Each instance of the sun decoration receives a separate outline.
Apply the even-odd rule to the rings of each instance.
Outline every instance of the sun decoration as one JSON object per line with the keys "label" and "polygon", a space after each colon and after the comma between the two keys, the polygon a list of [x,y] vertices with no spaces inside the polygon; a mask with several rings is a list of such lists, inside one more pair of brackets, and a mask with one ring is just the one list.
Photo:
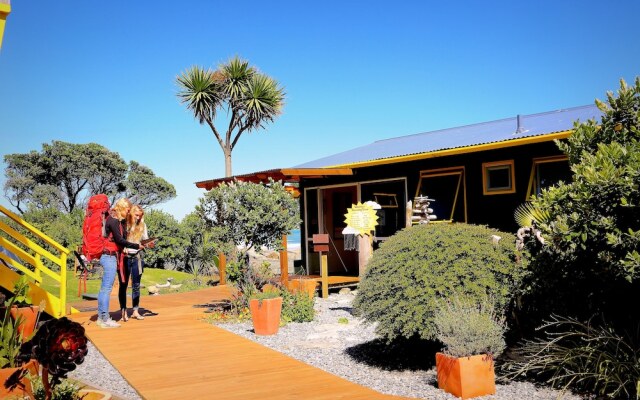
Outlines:
{"label": "sun decoration", "polygon": [[347,226],[356,230],[361,235],[368,235],[379,224],[377,223],[378,217],[375,210],[371,205],[358,202],[358,203],[349,208],[347,214],[345,214],[345,222]]}

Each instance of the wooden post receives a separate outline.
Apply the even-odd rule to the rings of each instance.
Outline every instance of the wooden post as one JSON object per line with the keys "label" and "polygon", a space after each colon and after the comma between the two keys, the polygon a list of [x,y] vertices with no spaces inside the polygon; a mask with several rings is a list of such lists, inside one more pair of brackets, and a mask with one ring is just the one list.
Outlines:
{"label": "wooden post", "polygon": [[283,235],[282,239],[282,243],[283,249],[280,253],[280,261],[281,279],[281,283],[284,287],[288,287],[288,262],[287,239],[287,235]]}
{"label": "wooden post", "polygon": [[373,248],[372,244],[373,236],[371,235],[358,235],[359,245],[358,261],[359,263],[359,276],[362,277],[367,267],[369,260],[372,256]]}
{"label": "wooden post", "polygon": [[226,283],[226,258],[225,254],[221,253],[219,253],[219,260],[218,267],[220,278],[219,285],[225,285]]}
{"label": "wooden post", "polygon": [[321,290],[322,298],[327,298],[328,296],[328,270],[327,255],[320,252],[321,264],[321,284],[322,286]]}

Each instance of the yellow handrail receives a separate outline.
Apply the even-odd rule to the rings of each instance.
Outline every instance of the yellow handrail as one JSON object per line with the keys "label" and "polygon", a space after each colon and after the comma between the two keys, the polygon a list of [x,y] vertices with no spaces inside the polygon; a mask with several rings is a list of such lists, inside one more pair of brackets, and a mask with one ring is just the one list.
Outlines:
{"label": "yellow handrail", "polygon": [[[0,245],[14,255],[18,260],[0,252],[0,260],[34,280],[30,284],[32,301],[37,305],[42,299],[46,302],[45,310],[54,317],[58,318],[66,314],[67,272],[67,257],[70,251],[8,209],[0,205],[0,211],[16,223],[53,248],[56,255],[45,249],[21,233],[17,231],[4,222],[0,221],[0,229],[6,233],[11,240],[0,237]],[[58,298],[46,292],[39,288],[42,278],[42,273],[46,274],[59,284]],[[0,284],[10,289],[19,275],[7,269],[0,278]],[[59,267],[59,272],[53,271],[44,265],[42,257],[46,258]],[[20,243],[24,247],[19,247],[15,243]]]}

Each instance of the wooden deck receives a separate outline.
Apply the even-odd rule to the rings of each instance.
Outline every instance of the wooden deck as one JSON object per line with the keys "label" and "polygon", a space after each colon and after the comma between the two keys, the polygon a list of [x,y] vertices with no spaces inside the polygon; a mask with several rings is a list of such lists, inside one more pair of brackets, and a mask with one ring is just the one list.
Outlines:
{"label": "wooden deck", "polygon": [[[325,399],[329,400],[344,399],[380,400],[403,399],[396,396],[384,395],[321,370],[202,321],[204,308],[193,307],[229,297],[229,292],[225,285],[187,293],[144,296],[141,301],[146,311],[158,314],[146,317],[144,321],[130,320],[117,329],[101,329],[95,322],[96,312],[92,311],[71,315],[72,319],[84,324],[88,337],[104,356],[112,363],[143,398],[152,400],[184,398],[195,399]],[[117,298],[111,297],[111,309],[117,308]]]}

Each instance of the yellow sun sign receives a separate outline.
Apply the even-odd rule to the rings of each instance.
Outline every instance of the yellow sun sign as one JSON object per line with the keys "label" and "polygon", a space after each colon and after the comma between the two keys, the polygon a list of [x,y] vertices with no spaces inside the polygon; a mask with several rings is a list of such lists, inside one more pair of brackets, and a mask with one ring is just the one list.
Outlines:
{"label": "yellow sun sign", "polygon": [[345,222],[347,226],[357,231],[359,235],[368,235],[379,224],[377,223],[378,217],[376,212],[372,206],[358,202],[358,203],[349,208],[347,214],[345,214]]}

